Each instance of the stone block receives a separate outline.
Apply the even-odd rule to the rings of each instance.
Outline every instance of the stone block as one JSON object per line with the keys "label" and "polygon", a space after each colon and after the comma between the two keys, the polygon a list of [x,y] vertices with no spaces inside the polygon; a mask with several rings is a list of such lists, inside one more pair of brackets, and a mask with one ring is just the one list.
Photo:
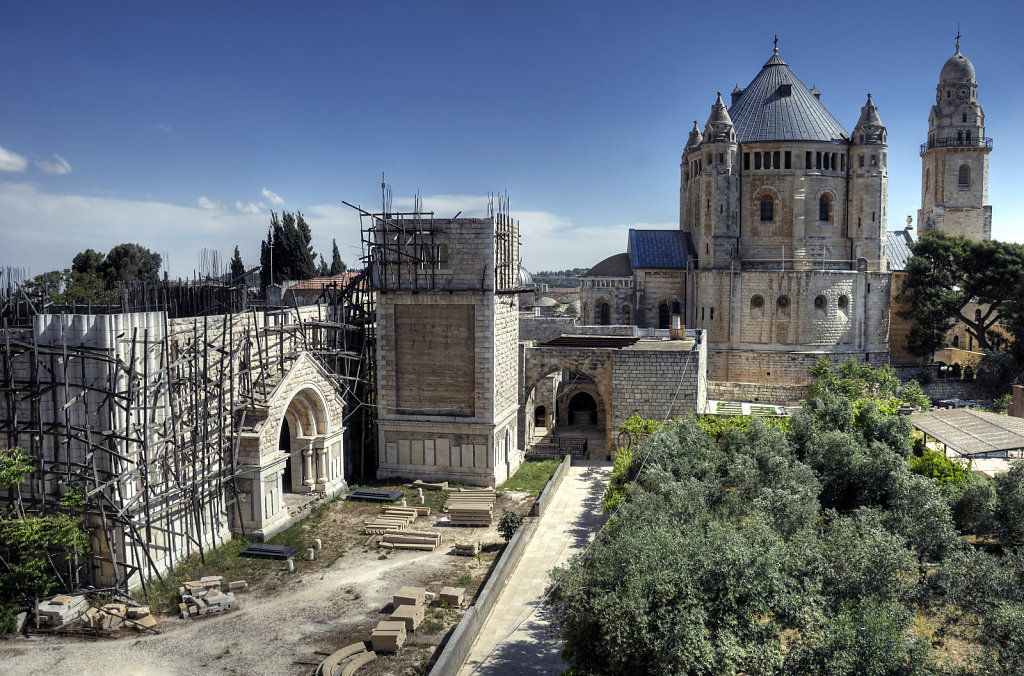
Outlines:
{"label": "stone block", "polygon": [[403,586],[393,595],[393,606],[396,608],[402,605],[422,605],[424,602],[426,589],[421,587]]}
{"label": "stone block", "polygon": [[391,615],[391,619],[395,621],[401,621],[405,623],[406,631],[414,631],[424,619],[424,605],[420,605],[403,605],[396,607]]}
{"label": "stone block", "polygon": [[439,597],[439,601],[443,604],[447,604],[455,608],[460,608],[464,601],[465,588],[459,588],[446,586],[441,589]]}

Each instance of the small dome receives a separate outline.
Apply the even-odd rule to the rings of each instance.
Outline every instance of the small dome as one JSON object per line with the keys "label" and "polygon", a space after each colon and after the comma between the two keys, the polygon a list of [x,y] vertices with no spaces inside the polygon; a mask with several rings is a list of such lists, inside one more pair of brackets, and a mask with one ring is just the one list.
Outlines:
{"label": "small dome", "polygon": [[554,307],[560,305],[554,298],[543,296],[538,298],[535,304],[536,306],[545,307]]}
{"label": "small dome", "polygon": [[959,52],[959,47],[956,52],[945,64],[940,73],[940,84],[952,84],[964,82],[975,82],[975,70],[971,62]]}
{"label": "small dome", "polygon": [[534,282],[532,274],[524,267],[520,266],[519,268],[518,285],[521,287],[527,287],[532,286]]}

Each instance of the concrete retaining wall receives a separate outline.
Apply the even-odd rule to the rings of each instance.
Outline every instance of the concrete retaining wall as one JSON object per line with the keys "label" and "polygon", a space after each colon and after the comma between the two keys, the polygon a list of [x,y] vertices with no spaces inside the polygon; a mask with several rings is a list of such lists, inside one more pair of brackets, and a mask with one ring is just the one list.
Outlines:
{"label": "concrete retaining wall", "polygon": [[479,634],[486,622],[512,573],[516,567],[538,526],[539,518],[557,491],[571,464],[571,456],[566,456],[536,501],[529,517],[525,518],[523,525],[510,540],[473,605],[466,612],[453,632],[430,670],[430,674],[441,676],[456,676],[466,661]]}
{"label": "concrete retaining wall", "polygon": [[535,502],[530,512],[530,516],[537,517],[543,516],[544,511],[556,493],[558,488],[563,480],[571,465],[571,456],[567,454]]}

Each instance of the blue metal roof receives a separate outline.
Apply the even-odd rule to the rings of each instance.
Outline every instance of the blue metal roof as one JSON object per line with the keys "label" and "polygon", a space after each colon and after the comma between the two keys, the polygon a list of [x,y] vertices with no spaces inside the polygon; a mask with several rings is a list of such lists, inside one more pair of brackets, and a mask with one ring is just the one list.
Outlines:
{"label": "blue metal roof", "polygon": [[806,141],[850,141],[850,135],[794,73],[778,54],[774,54],[728,110],[734,125],[738,142],[795,140]]}
{"label": "blue metal roof", "polygon": [[687,250],[686,239],[683,232],[676,230],[645,230],[629,229],[629,248],[630,262],[633,269],[686,269]]}
{"label": "blue metal roof", "polygon": [[887,231],[887,244],[886,251],[889,262],[889,269],[892,271],[900,271],[905,270],[912,253],[909,246],[914,241],[909,230],[899,230],[897,231]]}

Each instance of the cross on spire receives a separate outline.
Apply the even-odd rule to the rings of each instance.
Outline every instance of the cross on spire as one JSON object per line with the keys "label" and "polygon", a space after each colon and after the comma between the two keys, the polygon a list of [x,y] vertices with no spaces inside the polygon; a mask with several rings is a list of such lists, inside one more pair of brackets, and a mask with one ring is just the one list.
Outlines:
{"label": "cross on spire", "polygon": [[[777,33],[774,37],[774,42],[773,40],[774,48],[774,53],[778,54],[777,42],[778,44],[778,40]],[[959,28],[958,31],[959,33]]]}
{"label": "cross on spire", "polygon": [[959,53],[959,44],[961,36],[959,22],[958,24],[956,38],[956,43],[955,48],[957,53]]}

